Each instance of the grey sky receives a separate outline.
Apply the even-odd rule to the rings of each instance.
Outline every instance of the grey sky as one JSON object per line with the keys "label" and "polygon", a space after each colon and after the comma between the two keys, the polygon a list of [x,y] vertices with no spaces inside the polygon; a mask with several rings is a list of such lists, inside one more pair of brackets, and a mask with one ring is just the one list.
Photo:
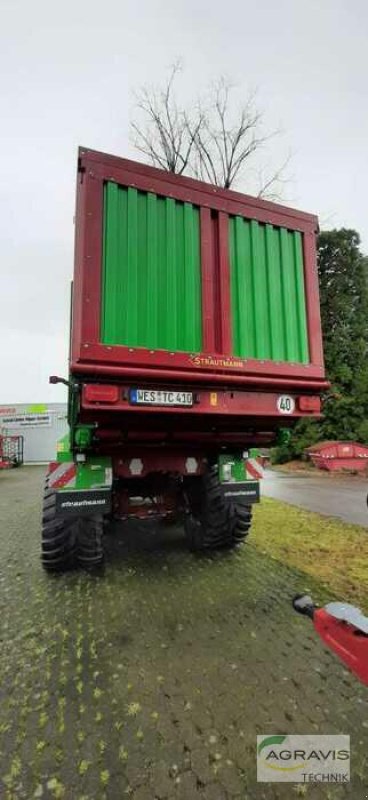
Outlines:
{"label": "grey sky", "polygon": [[142,83],[162,81],[167,67],[180,56],[184,62],[182,89],[187,101],[195,100],[199,90],[213,78],[224,73],[245,89],[258,87],[258,103],[265,109],[268,128],[282,127],[285,132],[274,144],[272,159],[276,165],[289,149],[294,153],[291,166],[292,184],[285,189],[285,201],[320,215],[323,227],[350,226],[360,231],[364,249],[368,251],[367,178],[368,108],[367,100],[368,6],[365,0],[276,0],[236,0],[229,4],[215,0],[142,0],[138,3],[124,0],[64,0],[60,5],[47,0],[2,0],[0,34],[1,132],[1,184],[0,188],[1,290],[0,403],[64,400],[64,388],[47,386],[49,373],[66,374],[69,293],[73,256],[73,228],[76,152],[78,144],[130,157],[138,157],[128,144],[128,122],[133,90]]}

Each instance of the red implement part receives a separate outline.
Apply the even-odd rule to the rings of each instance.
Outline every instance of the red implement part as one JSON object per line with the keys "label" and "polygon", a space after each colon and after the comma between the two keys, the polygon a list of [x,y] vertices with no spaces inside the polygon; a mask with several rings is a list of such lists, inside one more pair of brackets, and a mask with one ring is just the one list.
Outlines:
{"label": "red implement part", "polygon": [[[265,417],[281,417],[278,406],[279,393],[274,392],[234,391],[226,391],[221,388],[216,391],[193,390],[194,401],[192,406],[164,406],[165,414],[198,415],[206,414]],[[127,412],[131,414],[142,413],[142,407],[146,414],[160,414],[163,410],[163,405],[143,405],[131,404],[129,399],[130,387],[123,387],[107,387],[112,390],[116,388],[116,398],[113,405],[102,397],[104,386],[101,384],[101,396],[90,395],[90,385],[84,384],[82,388],[82,409],[97,411],[107,410],[112,413]],[[314,410],[308,412],[309,416],[313,414],[320,416],[320,398],[312,396],[310,400],[314,401]],[[301,417],[304,413],[299,410],[299,405],[293,392],[296,407],[287,416]],[[166,387],[159,387],[168,391]]]}
{"label": "red implement part", "polygon": [[11,436],[5,435],[0,435],[0,469],[10,469],[23,463],[23,437],[16,435]]}
{"label": "red implement part", "polygon": [[138,451],[136,447],[130,448],[129,446],[124,448],[123,456],[113,460],[113,467],[114,475],[124,478],[140,478],[150,474],[162,472],[167,473],[175,473],[181,475],[198,475],[203,473],[204,469],[204,460],[189,448],[184,451],[181,449],[168,451],[164,450],[151,449],[140,447]]}
{"label": "red implement part", "polygon": [[[236,383],[242,386],[277,388],[282,389],[291,387],[301,392],[307,390],[322,391],[329,388],[330,384],[322,378],[322,370],[311,365],[305,365],[305,378],[294,377],[297,371],[295,365],[288,365],[284,366],[270,362],[258,363],[250,360],[242,362],[244,367],[248,366],[248,374],[231,376],[217,372],[196,372],[182,369],[153,369],[148,366],[143,366],[147,363],[146,352],[150,356],[152,363],[160,357],[160,350],[156,353],[131,348],[131,352],[126,354],[126,360],[131,362],[132,366],[121,366],[111,363],[98,364],[72,363],[72,371],[82,375],[91,375],[95,378],[108,376],[112,378],[125,379],[138,379],[148,381],[154,381],[197,382],[215,385],[219,383],[228,385]],[[204,363],[199,357],[193,357],[192,366],[194,362],[203,370],[208,370],[214,367],[218,369],[220,360],[224,364],[229,363],[223,359],[219,360],[207,359],[208,363]],[[173,354],[172,362],[188,361],[189,357],[185,354]],[[99,350],[90,349],[89,356],[99,358]],[[110,358],[114,348],[110,347],[111,352],[104,354],[107,363]],[[266,370],[272,374],[268,375],[259,374]],[[143,364],[135,367],[134,364]]]}
{"label": "red implement part", "polygon": [[[75,271],[73,297],[71,371],[74,375],[128,379],[139,379],[188,382],[221,383],[234,387],[243,385],[280,390],[293,387],[298,391],[323,391],[328,385],[325,379],[322,350],[315,244],[318,222],[315,216],[169,173],[137,163],[81,148],[79,158],[76,223]],[[188,202],[200,209],[200,235],[202,290],[202,352],[194,353],[103,343],[100,329],[103,250],[103,197],[106,180],[145,193],[150,192],[182,202]],[[305,295],[310,363],[236,357],[232,353],[231,278],[230,274],[228,236],[229,222],[233,216],[301,233],[303,240]]]}
{"label": "red implement part", "polygon": [[353,673],[366,685],[368,685],[368,635],[352,625],[331,615],[323,608],[314,609],[313,620],[314,626],[319,635],[329,648],[333,650]]}

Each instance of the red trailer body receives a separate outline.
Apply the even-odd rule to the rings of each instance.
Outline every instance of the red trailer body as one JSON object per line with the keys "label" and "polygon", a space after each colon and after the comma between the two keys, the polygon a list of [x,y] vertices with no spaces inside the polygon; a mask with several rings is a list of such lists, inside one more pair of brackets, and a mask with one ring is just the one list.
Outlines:
{"label": "red trailer body", "polygon": [[[156,380],[204,383],[214,382],[220,385],[269,389],[295,389],[299,392],[320,391],[326,387],[323,360],[316,260],[316,236],[318,221],[315,216],[190,179],[170,174],[142,164],[81,148],[79,152],[76,221],[76,238],[71,361],[71,373],[88,376],[97,375],[111,378]],[[193,205],[199,209],[200,220],[202,348],[200,352],[170,352],[154,348],[102,344],[101,336],[101,319],[104,222],[104,188],[108,182]],[[235,357],[232,341],[232,322],[229,253],[229,219],[239,217],[284,230],[300,232],[302,238],[305,296],[309,354],[307,363]]]}
{"label": "red trailer body", "polygon": [[[320,395],[327,386],[323,363],[316,256],[317,217],[110,155],[80,148],[78,161],[74,281],[72,301],[69,395],[70,440],[50,467],[45,504],[45,526],[43,560],[47,569],[64,562],[72,552],[81,527],[58,529],[60,515],[106,513],[111,510],[120,517],[148,513],[172,513],[174,509],[184,509],[188,539],[195,548],[233,546],[243,541],[250,527],[251,503],[259,500],[259,484],[254,478],[257,453],[248,449],[275,442],[280,428],[291,427],[300,417],[320,416]],[[80,563],[100,560],[101,514],[91,532],[93,547],[83,530]],[[136,496],[147,498],[138,510]]]}
{"label": "red trailer body", "polygon": [[[81,148],[79,153],[77,195],[75,263],[71,347],[71,374],[81,382],[81,422],[92,423],[98,418],[101,438],[112,437],[111,429],[129,428],[129,436],[151,441],[151,437],[196,443],[252,445],[274,442],[278,427],[292,425],[298,417],[320,415],[319,395],[326,386],[323,363],[316,256],[317,220],[315,216],[152,168],[148,166]],[[171,282],[182,280],[182,295],[173,292],[162,315],[180,314],[183,327],[194,308],[184,304],[185,260],[189,261],[185,237],[194,233],[184,225],[183,264],[174,255],[179,246],[174,214],[195,212],[198,223],[198,317],[200,328],[196,351],[184,346],[164,349],[156,345],[157,309],[155,322],[150,296],[144,300],[151,271],[155,236],[164,238],[163,249],[158,255],[155,280],[148,295],[153,294],[165,261],[168,265],[162,286],[163,296]],[[129,392],[136,386],[149,390],[177,388],[194,392],[195,401],[190,408],[152,404],[132,405]],[[164,227],[150,223],[150,202],[157,205],[166,202]],[[138,328],[143,317],[147,316],[146,345],[139,341]],[[118,332],[123,314],[131,316],[134,333],[127,324],[123,333]],[[98,381],[107,384],[102,393],[90,386]],[[116,270],[112,280],[106,272],[110,253],[111,269]],[[119,307],[111,308],[111,293],[118,297]],[[115,315],[107,336],[107,313]],[[193,274],[189,294],[195,294]],[[168,344],[179,340],[174,334]]]}

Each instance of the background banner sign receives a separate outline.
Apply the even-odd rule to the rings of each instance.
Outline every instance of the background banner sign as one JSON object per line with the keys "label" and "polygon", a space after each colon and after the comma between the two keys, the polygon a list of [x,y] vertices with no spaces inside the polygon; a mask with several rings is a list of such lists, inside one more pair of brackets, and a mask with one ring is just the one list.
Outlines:
{"label": "background banner sign", "polygon": [[51,415],[47,413],[19,413],[13,416],[4,416],[1,421],[4,428],[8,430],[12,430],[27,427],[51,427]]}

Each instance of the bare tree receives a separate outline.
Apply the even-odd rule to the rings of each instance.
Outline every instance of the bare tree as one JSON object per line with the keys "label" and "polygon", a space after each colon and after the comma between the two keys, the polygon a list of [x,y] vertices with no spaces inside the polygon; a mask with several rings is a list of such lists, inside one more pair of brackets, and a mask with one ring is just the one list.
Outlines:
{"label": "bare tree", "polygon": [[277,190],[285,181],[284,173],[290,158],[273,173],[263,176],[264,171],[257,170],[260,152],[276,133],[264,134],[263,113],[257,108],[255,95],[251,94],[239,107],[235,107],[234,94],[235,87],[223,78],[213,85],[206,100],[200,100],[190,112],[178,105],[175,92],[175,81],[182,67],[178,61],[171,69],[164,89],[157,90],[151,87],[142,87],[137,96],[138,119],[131,123],[134,144],[154,165],[178,174],[186,173],[223,188],[228,188],[238,185],[259,196],[278,199],[279,195]]}
{"label": "bare tree", "polygon": [[280,199],[282,192],[282,187],[291,182],[287,174],[287,172],[291,159],[291,154],[290,152],[278,169],[272,170],[263,168],[258,171],[258,192],[257,197],[276,201]]}
{"label": "bare tree", "polygon": [[237,184],[259,184],[256,190],[257,196],[278,198],[277,188],[286,181],[285,173],[290,157],[274,172],[264,177],[262,171],[258,171],[258,181],[255,177],[257,159],[260,151],[273,136],[277,135],[277,131],[266,134],[263,130],[263,113],[257,108],[255,94],[250,94],[244,103],[238,108],[234,108],[233,95],[234,86],[223,78],[212,87],[210,102],[201,114],[201,124],[194,137],[194,169],[197,176],[202,179],[224,188],[229,188]]}
{"label": "bare tree", "polygon": [[244,104],[233,123],[231,119],[230,94],[233,87],[222,78],[213,88],[209,106],[202,114],[202,124],[195,137],[196,170],[199,177],[224,188],[230,188],[234,183],[245,161],[262,145],[265,140],[258,131],[261,119],[261,113],[255,108],[252,96]]}
{"label": "bare tree", "polygon": [[180,62],[176,62],[172,67],[167,81],[163,89],[157,90],[152,87],[142,87],[137,95],[136,107],[143,122],[133,121],[131,125],[134,146],[141,152],[155,165],[171,172],[181,174],[185,171],[190,169],[190,159],[195,139],[202,124],[201,115],[199,111],[191,115],[179,107],[175,96],[174,85],[181,68]]}

